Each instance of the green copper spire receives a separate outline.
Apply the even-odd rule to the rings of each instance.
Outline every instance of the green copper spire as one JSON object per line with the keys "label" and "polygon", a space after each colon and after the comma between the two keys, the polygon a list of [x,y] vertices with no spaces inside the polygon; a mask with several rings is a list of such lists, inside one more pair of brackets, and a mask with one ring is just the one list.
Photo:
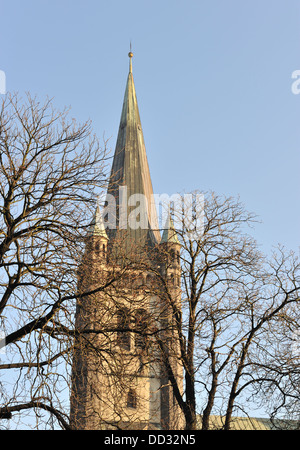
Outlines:
{"label": "green copper spire", "polygon": [[[160,242],[160,236],[156,211],[153,196],[153,190],[147,158],[141,122],[139,112],[132,70],[132,60],[133,54],[130,50],[129,55],[129,72],[124,97],[117,140],[108,189],[108,194],[112,194],[115,197],[117,209],[116,220],[116,230],[107,230],[109,237],[112,238],[118,229],[125,229],[128,237],[141,245],[154,245]],[[120,187],[126,192],[125,196],[126,210],[121,221],[118,212],[121,206],[120,201]],[[140,212],[141,226],[132,227],[129,218],[134,216],[139,206]],[[135,194],[142,194],[146,200],[143,206],[132,197]]]}
{"label": "green copper spire", "polygon": [[180,244],[174,225],[172,218],[170,213],[169,212],[168,216],[163,234],[162,236],[161,243],[167,243]]}
{"label": "green copper spire", "polygon": [[101,211],[99,205],[98,205],[95,212],[93,219],[88,231],[88,235],[91,236],[95,236],[102,237],[108,240],[108,237],[105,228],[103,220]]}

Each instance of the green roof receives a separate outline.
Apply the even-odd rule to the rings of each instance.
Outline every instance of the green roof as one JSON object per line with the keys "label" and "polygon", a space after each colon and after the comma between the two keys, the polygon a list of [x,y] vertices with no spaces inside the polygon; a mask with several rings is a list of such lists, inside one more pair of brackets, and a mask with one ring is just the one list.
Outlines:
{"label": "green roof", "polygon": [[[277,419],[272,420],[267,418],[238,417],[232,417],[230,428],[232,430],[274,430],[278,429],[287,430],[293,430],[300,429],[300,422],[291,420]],[[225,417],[223,416],[211,415],[209,420],[210,424],[210,430],[219,430],[223,429],[225,422]],[[201,429],[201,416],[198,416],[199,429]]]}

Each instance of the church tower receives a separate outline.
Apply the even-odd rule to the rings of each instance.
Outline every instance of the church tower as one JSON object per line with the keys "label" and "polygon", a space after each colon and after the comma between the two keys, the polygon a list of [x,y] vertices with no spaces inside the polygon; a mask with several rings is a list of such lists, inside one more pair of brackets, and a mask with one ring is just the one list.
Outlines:
{"label": "church tower", "polygon": [[[78,292],[80,296],[77,302],[71,397],[71,426],[76,429],[180,429],[182,425],[180,410],[169,382],[165,366],[165,357],[170,363],[179,387],[182,392],[182,373],[173,314],[174,307],[181,308],[180,274],[180,244],[172,220],[169,215],[162,237],[159,229],[150,174],[132,72],[132,53],[129,52],[129,68],[118,134],[104,209],[97,208],[85,240],[85,253],[78,272]],[[170,307],[170,297],[174,303]]]}

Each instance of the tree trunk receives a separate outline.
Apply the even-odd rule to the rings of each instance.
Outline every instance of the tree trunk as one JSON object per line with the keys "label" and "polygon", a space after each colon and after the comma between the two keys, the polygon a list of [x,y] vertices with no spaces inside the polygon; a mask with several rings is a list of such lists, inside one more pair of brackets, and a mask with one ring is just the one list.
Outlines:
{"label": "tree trunk", "polygon": [[204,410],[202,420],[202,430],[209,430],[209,418],[214,404],[214,400],[216,392],[217,386],[217,377],[215,374],[213,377],[211,388],[209,393],[207,405],[205,409]]}

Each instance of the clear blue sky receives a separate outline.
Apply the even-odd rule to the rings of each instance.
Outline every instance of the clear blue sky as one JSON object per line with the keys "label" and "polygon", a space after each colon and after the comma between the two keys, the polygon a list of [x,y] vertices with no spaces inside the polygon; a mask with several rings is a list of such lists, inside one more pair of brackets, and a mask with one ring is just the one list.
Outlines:
{"label": "clear blue sky", "polygon": [[266,251],[279,242],[295,250],[299,249],[300,223],[299,195],[300,137],[299,114],[300,96],[292,93],[292,72],[300,68],[300,0],[181,0],[25,0],[2,1],[0,5],[0,69],[6,71],[7,91],[30,92],[41,98],[52,96],[57,107],[72,106],[71,114],[80,121],[92,119],[94,131],[100,136],[111,137],[110,146],[113,152],[118,128],[128,68],[128,55],[130,39],[134,53],[133,71],[153,185],[156,193],[171,193],[201,189],[240,197],[246,208],[257,213],[263,222],[257,226],[255,236]]}

